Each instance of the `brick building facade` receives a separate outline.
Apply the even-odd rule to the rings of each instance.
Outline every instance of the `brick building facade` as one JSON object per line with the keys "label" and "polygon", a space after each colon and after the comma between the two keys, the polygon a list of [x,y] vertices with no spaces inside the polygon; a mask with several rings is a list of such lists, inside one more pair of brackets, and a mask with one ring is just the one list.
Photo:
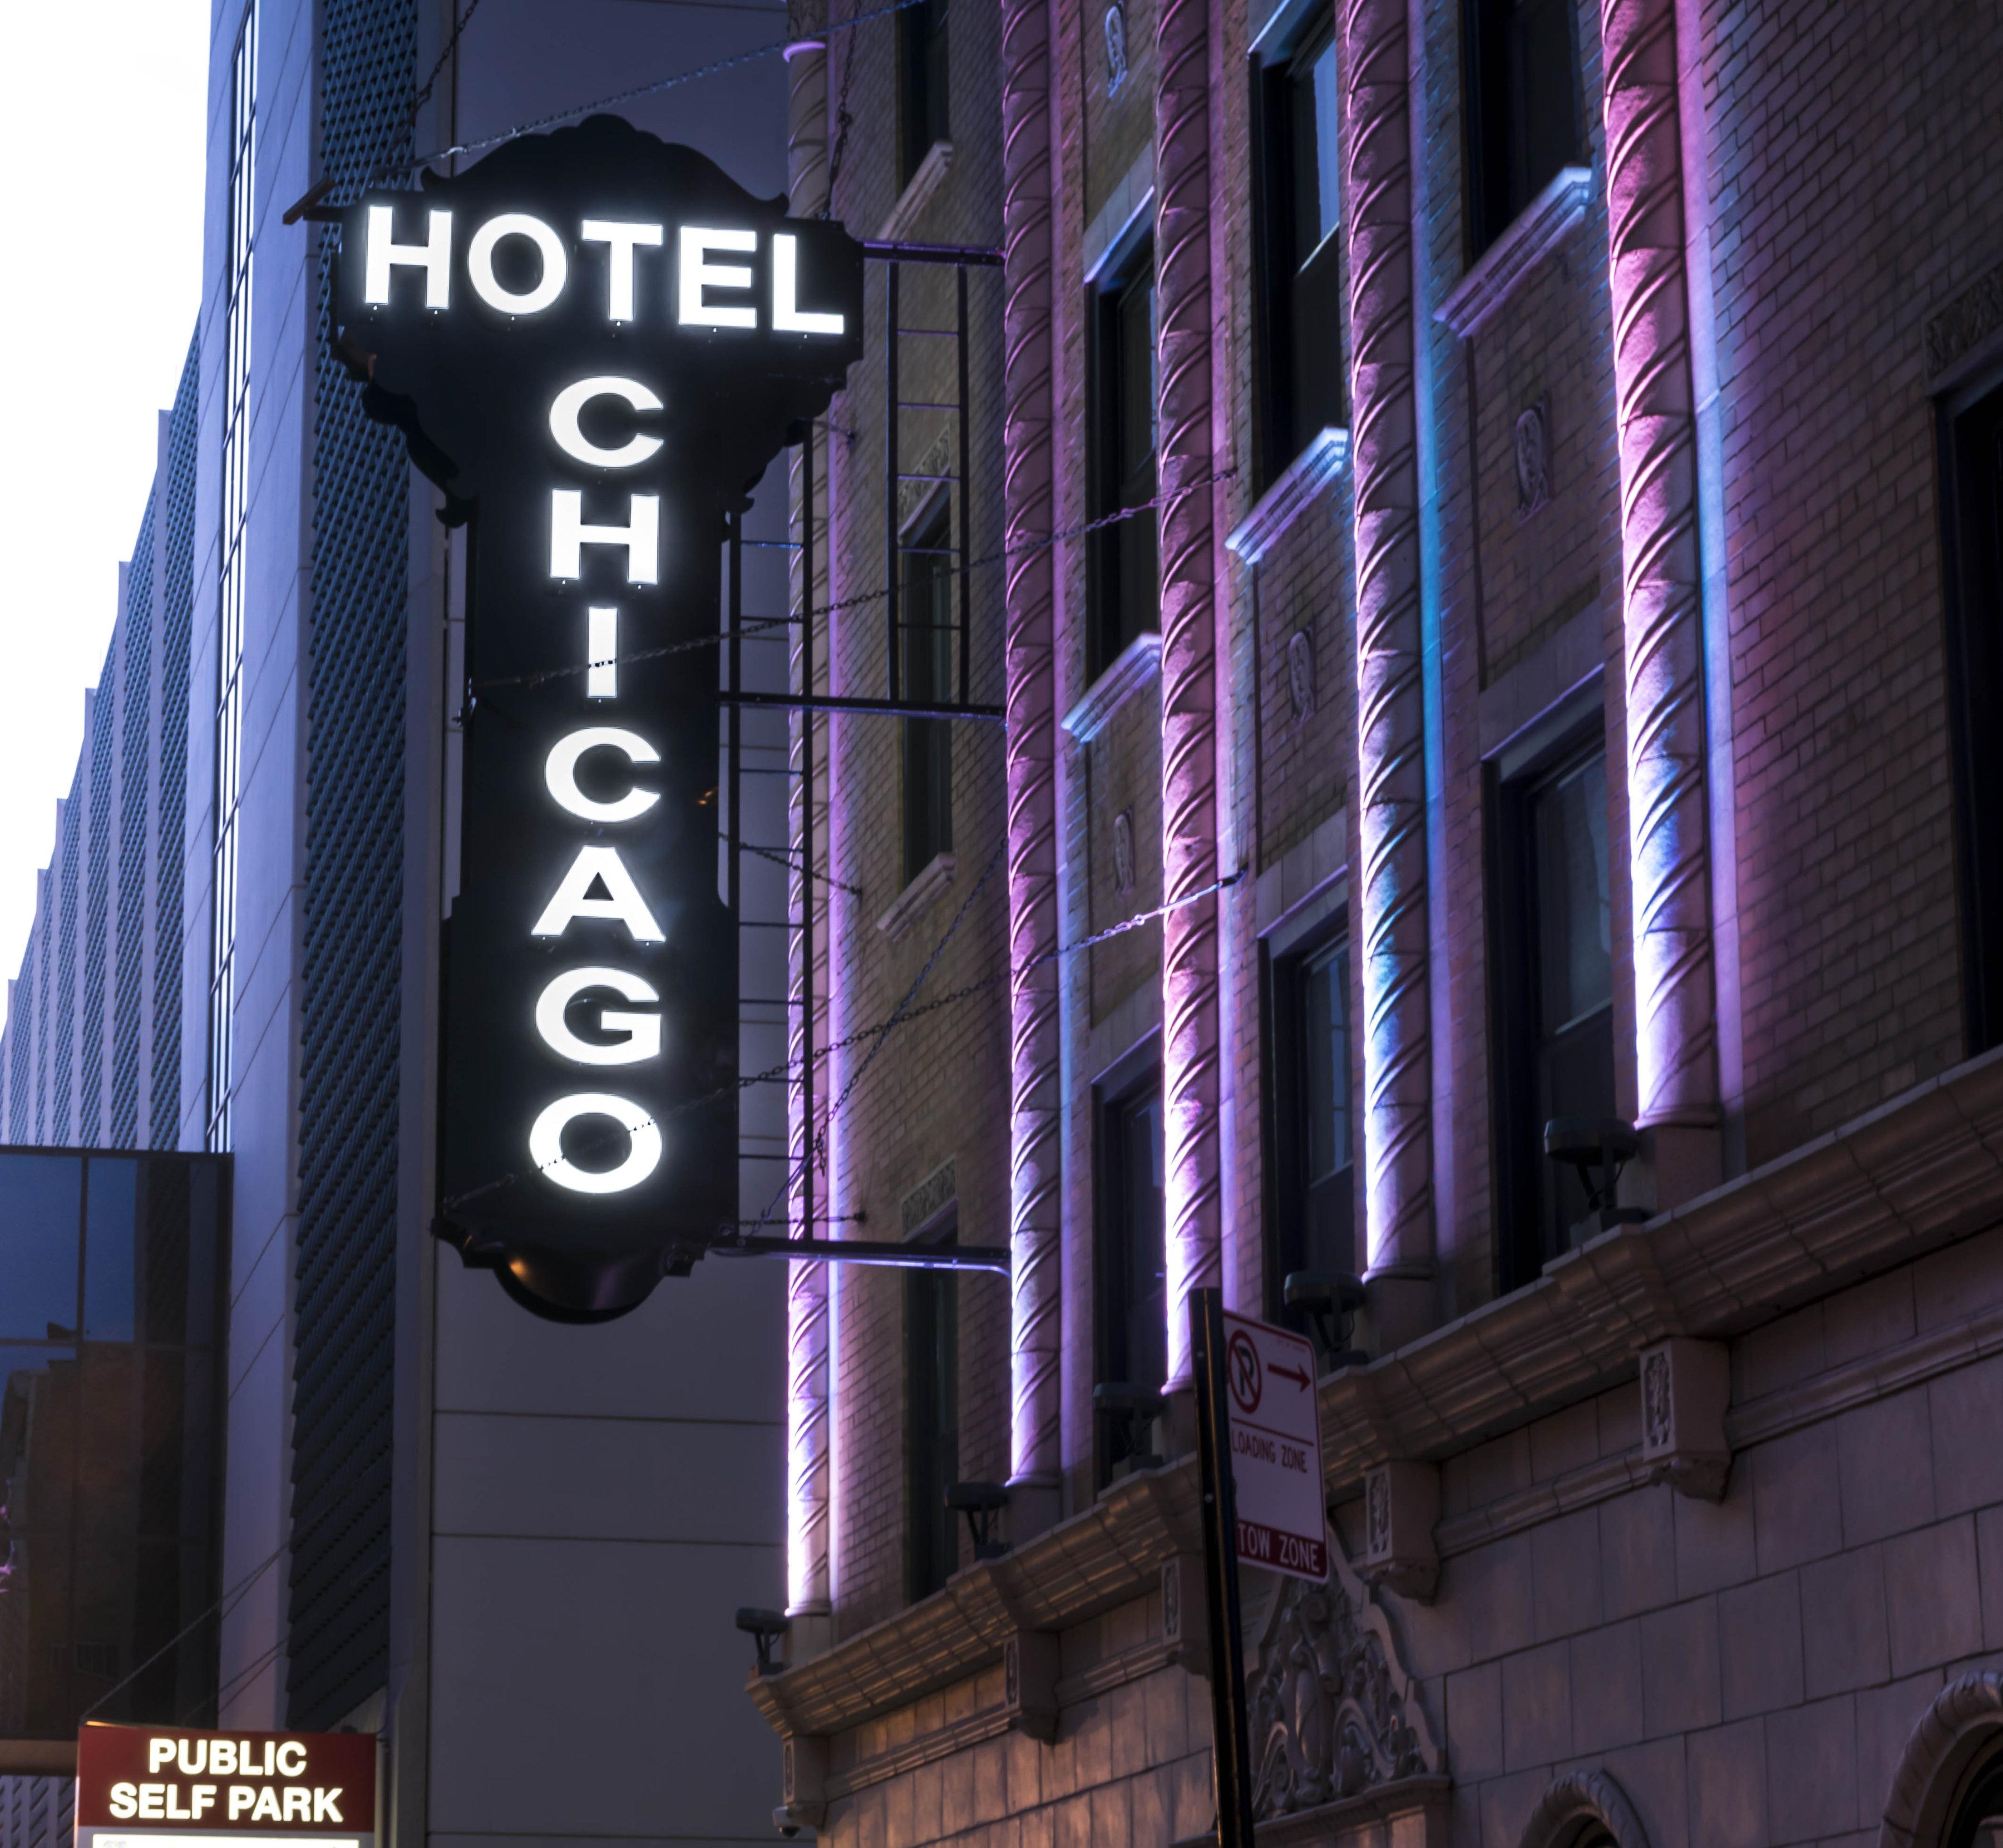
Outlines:
{"label": "brick building facade", "polygon": [[[1339,1565],[1325,1590],[1247,1574],[1247,1651],[1262,1841],[1445,1844],[1969,1843],[2003,1799],[2003,962],[1994,727],[2003,714],[2003,147],[1989,96],[2003,17],[1979,5],[1783,9],[1743,1],[1011,1],[855,19],[795,4],[790,56],[792,203],[888,243],[1000,250],[1000,266],[898,264],[894,373],[888,264],[872,267],[870,347],[795,477],[796,683],[817,696],[989,708],[946,721],[813,710],[795,719],[794,1011],[793,1223],[1012,1248],[1013,1280],[795,1265],[790,1302],[788,1661],[751,1691],[785,1745],[781,1824],[845,1844],[1186,1843],[1214,1823],[1187,1356],[1189,1288],[1278,1318],[1292,1274],[1339,1305],[1352,1273],[1368,1300],[1320,1350],[1326,1486]],[[942,1499],[953,1482],[1006,1485],[1005,1550],[981,1558]],[[1616,1188],[1545,1155],[1554,1119],[1583,1160],[1635,1132]],[[968,299],[964,392],[953,383],[955,288]]]}

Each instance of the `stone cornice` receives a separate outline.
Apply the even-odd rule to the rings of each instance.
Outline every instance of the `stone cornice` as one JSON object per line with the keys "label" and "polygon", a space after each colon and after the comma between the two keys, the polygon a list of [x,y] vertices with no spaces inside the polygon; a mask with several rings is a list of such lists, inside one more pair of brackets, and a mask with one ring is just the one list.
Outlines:
{"label": "stone cornice", "polygon": [[1643,1226],[1620,1228],[1553,1262],[1538,1280],[1367,1365],[1331,1376],[1320,1388],[1325,1479],[1332,1497],[1352,1493],[1369,1468],[1394,1458],[1440,1458],[1633,1375],[1638,1348],[1673,1334],[1721,1338],[2003,1217],[2003,1050],[1966,1064],[1850,1124]]}
{"label": "stone cornice", "polygon": [[905,241],[949,173],[955,154],[953,143],[943,141],[933,143],[878,232],[879,241],[895,243]]}
{"label": "stone cornice", "polygon": [[1319,499],[1326,488],[1341,476],[1350,454],[1349,431],[1333,426],[1323,428],[1302,452],[1274,481],[1225,540],[1226,547],[1248,564],[1257,564],[1296,519]]}
{"label": "stone cornice", "polygon": [[1464,340],[1477,331],[1505,302],[1545,256],[1562,243],[1583,220],[1592,199],[1594,182],[1590,168],[1568,167],[1561,169],[1479,258],[1435,311],[1435,318]]}
{"label": "stone cornice", "polygon": [[1159,632],[1145,631],[1137,636],[1098,676],[1061,721],[1064,730],[1079,744],[1090,743],[1127,699],[1159,679],[1162,642]]}
{"label": "stone cornice", "polygon": [[[1325,1485],[1331,1501],[1352,1493],[1368,1467],[1392,1458],[1441,1458],[1634,1376],[1638,1349],[1673,1334],[1723,1338],[2003,1218],[2003,1049],[1963,1065],[1800,1149],[1642,1226],[1621,1228],[1554,1262],[1539,1280],[1369,1364],[1328,1377],[1320,1387]],[[1166,1558],[1201,1549],[1194,1458],[1120,1482],[1092,1506],[1003,1557],[957,1574],[944,1590],[795,1668],[752,1681],[752,1699],[781,1734],[825,1734],[842,1731],[991,1667],[1014,1634],[1063,1630],[1152,1590]],[[2003,1346],[2003,1323],[1984,1314],[1729,1413],[1734,1444],[1757,1441]],[[1497,1506],[1442,1523],[1442,1550],[1452,1553],[1618,1491],[1642,1472],[1638,1453],[1605,1459]]]}
{"label": "stone cornice", "polygon": [[1050,1529],[998,1560],[980,1563],[954,1575],[943,1591],[838,1644],[823,1655],[778,1675],[753,1678],[747,1690],[768,1722],[781,1734],[830,1734],[972,1675],[1000,1660],[1007,1640],[1023,1631],[1061,1630],[1145,1594],[1157,1584],[1162,1563],[1173,1554],[1201,1549],[1194,1458],[1190,1456],[1166,1468],[1128,1477],[1100,1497],[1091,1509]]}

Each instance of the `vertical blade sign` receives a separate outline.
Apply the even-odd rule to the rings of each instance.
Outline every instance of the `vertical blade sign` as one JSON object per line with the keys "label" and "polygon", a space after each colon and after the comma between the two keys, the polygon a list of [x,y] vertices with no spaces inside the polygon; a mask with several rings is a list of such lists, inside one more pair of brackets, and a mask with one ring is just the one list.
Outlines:
{"label": "vertical blade sign", "polygon": [[635,1307],[663,1274],[686,1269],[736,1214],[736,933],[718,881],[718,659],[721,541],[771,459],[827,405],[862,348],[862,249],[836,225],[786,218],[782,201],[753,198],[703,155],[604,116],[550,134],[517,138],[453,178],[426,173],[421,191],[368,194],[344,213],[336,342],[374,417],[404,430],[414,462],[446,493],[449,519],[470,520],[459,870],[446,930],[437,1230],[530,1308],[561,1319],[599,1320]]}

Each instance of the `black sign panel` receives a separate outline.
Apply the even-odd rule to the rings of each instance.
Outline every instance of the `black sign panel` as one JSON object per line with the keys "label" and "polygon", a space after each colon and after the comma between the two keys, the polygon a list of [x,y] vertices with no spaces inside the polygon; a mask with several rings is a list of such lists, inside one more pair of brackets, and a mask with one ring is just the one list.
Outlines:
{"label": "black sign panel", "polygon": [[426,175],[421,193],[369,194],[344,215],[337,340],[376,417],[404,429],[413,458],[471,521],[460,876],[446,928],[438,1230],[534,1308],[591,1319],[633,1308],[666,1270],[686,1267],[736,1215],[736,928],[719,892],[718,659],[714,646],[660,652],[718,632],[724,522],[804,421],[821,413],[862,345],[862,250],[837,225],[785,218],[783,201],[754,199],[704,156],[605,117],[509,143],[456,178]]}

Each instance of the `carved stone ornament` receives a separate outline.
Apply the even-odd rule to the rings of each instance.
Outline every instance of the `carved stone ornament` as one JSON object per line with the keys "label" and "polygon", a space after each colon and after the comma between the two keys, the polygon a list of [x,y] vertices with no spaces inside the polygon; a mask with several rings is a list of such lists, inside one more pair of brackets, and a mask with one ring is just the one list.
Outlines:
{"label": "carved stone ornament", "polygon": [[1124,6],[1117,3],[1106,7],[1102,20],[1106,61],[1107,89],[1109,96],[1117,94],[1128,76],[1127,33]]}
{"label": "carved stone ornament", "polygon": [[1643,1355],[1640,1368],[1645,1445],[1648,1449],[1666,1449],[1673,1441],[1673,1427],[1670,1401],[1670,1368],[1668,1352],[1661,1348]]}
{"label": "carved stone ornament", "polygon": [[1305,629],[1295,631],[1288,641],[1287,655],[1288,683],[1292,720],[1296,730],[1304,728],[1315,711],[1316,686],[1314,648],[1311,634]]}
{"label": "carved stone ornament", "polygon": [[1293,1814],[1438,1769],[1438,1756],[1414,1685],[1403,1671],[1386,1616],[1335,1546],[1330,1546],[1332,1577],[1325,1586],[1288,1578],[1277,1594],[1260,1644],[1257,1665],[1247,1685],[1250,1750],[1254,1765],[1253,1812],[1259,1820]]}
{"label": "carved stone ornament", "polygon": [[1117,812],[1112,823],[1112,844],[1115,891],[1124,897],[1135,889],[1137,879],[1132,812],[1131,808]]}
{"label": "carved stone ornament", "polygon": [[1529,515],[1546,504],[1550,497],[1547,400],[1541,397],[1520,412],[1514,425],[1514,456],[1519,515]]}

